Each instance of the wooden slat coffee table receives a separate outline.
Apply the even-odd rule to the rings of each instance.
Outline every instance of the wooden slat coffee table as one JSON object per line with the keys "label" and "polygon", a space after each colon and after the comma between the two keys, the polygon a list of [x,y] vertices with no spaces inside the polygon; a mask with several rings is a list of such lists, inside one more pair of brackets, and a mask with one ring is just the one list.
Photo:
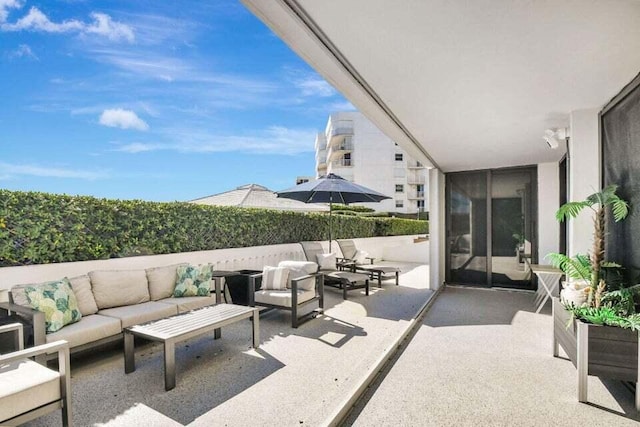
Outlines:
{"label": "wooden slat coffee table", "polygon": [[252,326],[253,336],[253,348],[259,348],[259,308],[228,304],[217,304],[159,320],[139,325],[135,325],[124,329],[124,343],[125,373],[135,372],[134,335],[150,340],[164,343],[164,355],[165,387],[167,391],[175,388],[175,343],[179,342],[211,331],[247,318],[253,318]]}

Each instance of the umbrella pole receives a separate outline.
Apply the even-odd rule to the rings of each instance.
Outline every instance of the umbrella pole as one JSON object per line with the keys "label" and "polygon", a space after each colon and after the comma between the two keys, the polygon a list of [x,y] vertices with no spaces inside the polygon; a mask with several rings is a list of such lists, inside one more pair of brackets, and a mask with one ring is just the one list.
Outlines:
{"label": "umbrella pole", "polygon": [[332,199],[333,195],[331,192],[330,197],[330,202],[329,221],[329,253],[331,253],[332,243]]}

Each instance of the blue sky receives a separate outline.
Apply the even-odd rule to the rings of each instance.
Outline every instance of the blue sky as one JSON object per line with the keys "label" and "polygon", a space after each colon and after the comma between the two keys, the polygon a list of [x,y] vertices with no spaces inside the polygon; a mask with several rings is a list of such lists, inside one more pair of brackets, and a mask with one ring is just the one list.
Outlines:
{"label": "blue sky", "polygon": [[229,190],[245,183],[259,183],[277,191],[295,185],[295,176],[314,174],[314,133],[324,129],[329,112],[353,109],[350,104],[236,0],[162,2],[156,1],[0,0],[0,188],[159,201],[187,200]]}

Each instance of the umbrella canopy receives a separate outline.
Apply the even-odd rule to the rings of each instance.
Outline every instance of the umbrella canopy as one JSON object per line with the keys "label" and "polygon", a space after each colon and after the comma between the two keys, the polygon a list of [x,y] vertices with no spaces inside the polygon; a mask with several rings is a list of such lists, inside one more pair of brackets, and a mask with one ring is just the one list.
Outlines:
{"label": "umbrella canopy", "polygon": [[331,173],[316,180],[307,182],[285,190],[276,193],[278,197],[293,199],[307,203],[330,203],[329,238],[329,250],[331,250],[332,230],[332,222],[331,218],[332,208],[332,203],[336,203],[347,204],[361,202],[379,202],[390,197],[365,187],[349,181],[337,175]]}

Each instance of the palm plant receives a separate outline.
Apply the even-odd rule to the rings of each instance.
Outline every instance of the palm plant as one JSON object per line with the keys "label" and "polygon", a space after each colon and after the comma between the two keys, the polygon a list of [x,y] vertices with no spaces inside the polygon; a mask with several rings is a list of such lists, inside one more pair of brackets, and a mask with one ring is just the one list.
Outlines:
{"label": "palm plant", "polygon": [[587,305],[592,306],[596,300],[599,301],[605,289],[606,285],[602,279],[601,269],[605,267],[617,267],[615,263],[605,262],[605,224],[607,208],[612,212],[614,221],[619,222],[629,214],[629,204],[616,194],[618,185],[610,185],[600,191],[589,196],[583,201],[566,203],[557,210],[556,217],[560,222],[570,218],[576,218],[586,207],[594,211],[594,223],[593,246],[590,256],[579,255],[573,258],[560,254],[550,254],[549,257],[552,263],[562,270],[570,277],[588,281],[590,289]]}

